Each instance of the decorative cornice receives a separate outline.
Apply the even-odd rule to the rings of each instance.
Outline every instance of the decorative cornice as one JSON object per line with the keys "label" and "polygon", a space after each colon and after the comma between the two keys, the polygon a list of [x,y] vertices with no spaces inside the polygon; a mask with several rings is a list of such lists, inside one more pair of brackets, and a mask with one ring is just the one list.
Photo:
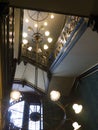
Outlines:
{"label": "decorative cornice", "polygon": [[59,54],[50,67],[50,71],[53,72],[56,68],[63,60],[68,54],[74,46],[84,32],[87,28],[87,22],[85,22],[85,21],[82,17],[73,31],[70,37],[69,36],[70,40],[68,40],[67,46],[68,44],[67,48],[65,45]]}

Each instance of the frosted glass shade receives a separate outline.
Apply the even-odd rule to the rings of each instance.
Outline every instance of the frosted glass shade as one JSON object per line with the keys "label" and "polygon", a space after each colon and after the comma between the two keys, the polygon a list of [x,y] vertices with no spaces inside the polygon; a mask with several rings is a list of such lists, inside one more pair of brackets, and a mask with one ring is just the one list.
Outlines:
{"label": "frosted glass shade", "polygon": [[57,101],[60,97],[60,93],[61,92],[57,91],[54,90],[50,92],[50,97],[52,101]]}
{"label": "frosted glass shade", "polygon": [[21,94],[18,90],[13,90],[10,94],[10,98],[14,100],[18,100],[20,98]]}

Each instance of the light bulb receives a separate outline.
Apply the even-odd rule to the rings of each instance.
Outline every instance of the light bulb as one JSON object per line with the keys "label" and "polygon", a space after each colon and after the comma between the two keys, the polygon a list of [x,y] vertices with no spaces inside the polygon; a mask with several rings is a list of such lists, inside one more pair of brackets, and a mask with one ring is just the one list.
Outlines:
{"label": "light bulb", "polygon": [[75,121],[72,125],[74,128],[74,130],[77,130],[82,126],[80,125],[76,122]]}
{"label": "light bulb", "polygon": [[46,50],[48,49],[48,45],[45,44],[44,47],[45,51]]}
{"label": "light bulb", "polygon": [[49,43],[50,43],[54,40],[50,37],[47,39]]}
{"label": "light bulb", "polygon": [[9,38],[9,41],[12,42],[12,38]]}
{"label": "light bulb", "polygon": [[9,35],[12,35],[12,31],[11,32],[10,30]]}
{"label": "light bulb", "polygon": [[78,108],[78,104],[73,104],[72,108],[75,110]]}
{"label": "light bulb", "polygon": [[24,39],[25,38],[29,35],[25,32],[23,34]]}
{"label": "light bulb", "polygon": [[32,49],[31,45],[30,47],[27,48],[30,52]]}
{"label": "light bulb", "polygon": [[45,36],[49,36],[50,34],[50,32],[49,31],[45,31]]}
{"label": "light bulb", "polygon": [[60,97],[60,93],[61,92],[57,91],[54,90],[50,92],[50,97],[52,101],[57,101]]}
{"label": "light bulb", "polygon": [[82,105],[74,104],[73,105],[72,107],[77,115],[79,113],[82,111],[83,106]]}
{"label": "light bulb", "polygon": [[38,26],[38,24],[36,24],[33,26],[37,28]]}
{"label": "light bulb", "polygon": [[52,18],[50,19],[54,19],[54,15],[52,13],[50,17]]}
{"label": "light bulb", "polygon": [[46,22],[44,22],[44,26],[47,26],[49,24]]}
{"label": "light bulb", "polygon": [[28,40],[27,39],[23,39],[23,44],[27,44],[28,42]]}
{"label": "light bulb", "polygon": [[13,100],[18,100],[20,98],[21,94],[18,90],[13,90],[10,94],[10,98]]}
{"label": "light bulb", "polygon": [[81,112],[83,107],[81,106],[83,105],[78,105],[78,107],[75,111],[76,115],[77,114]]}
{"label": "light bulb", "polygon": [[25,19],[25,22],[28,23],[30,21],[27,19]]}

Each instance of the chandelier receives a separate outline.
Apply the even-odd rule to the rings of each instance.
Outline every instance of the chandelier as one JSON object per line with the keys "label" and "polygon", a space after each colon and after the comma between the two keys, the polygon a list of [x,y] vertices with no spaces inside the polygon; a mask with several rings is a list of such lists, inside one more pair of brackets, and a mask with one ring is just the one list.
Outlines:
{"label": "chandelier", "polygon": [[48,20],[52,22],[54,18],[54,15],[52,14],[50,14],[46,12],[35,11],[29,10],[23,10],[23,25],[22,42],[22,50],[21,48],[22,53],[22,57],[25,61],[25,58],[29,60],[32,60],[35,65],[37,64],[40,67],[46,68],[48,64],[48,62],[49,56],[51,51],[50,51],[52,47],[53,39],[51,35],[51,33],[48,28],[49,24]]}

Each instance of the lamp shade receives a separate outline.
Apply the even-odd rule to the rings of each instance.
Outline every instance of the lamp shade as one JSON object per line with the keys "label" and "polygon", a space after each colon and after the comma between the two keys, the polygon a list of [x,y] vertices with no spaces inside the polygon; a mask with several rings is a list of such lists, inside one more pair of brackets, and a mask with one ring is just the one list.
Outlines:
{"label": "lamp shade", "polygon": [[18,90],[13,90],[10,94],[10,98],[14,100],[18,100],[20,98],[21,94]]}

